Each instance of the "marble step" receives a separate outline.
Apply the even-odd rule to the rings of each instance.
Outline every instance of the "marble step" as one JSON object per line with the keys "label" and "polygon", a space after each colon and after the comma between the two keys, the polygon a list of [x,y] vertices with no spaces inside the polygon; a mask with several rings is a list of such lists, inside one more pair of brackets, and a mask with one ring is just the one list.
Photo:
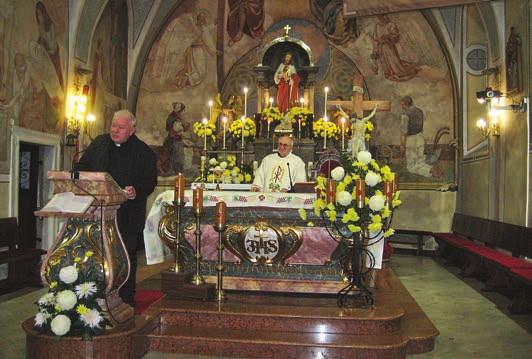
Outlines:
{"label": "marble step", "polygon": [[396,333],[401,330],[401,323],[405,312],[402,307],[393,305],[383,306],[376,306],[372,309],[342,309],[337,307],[315,306],[316,307],[264,304],[255,303],[228,302],[219,307],[217,303],[182,301],[175,301],[169,300],[161,304],[160,323],[165,326],[178,325],[185,327],[217,328],[241,330],[258,330],[267,327],[269,332],[331,333],[349,333],[361,335]]}
{"label": "marble step", "polygon": [[299,359],[314,358],[366,358],[379,359],[406,358],[408,340],[398,333],[385,335],[364,335],[329,333],[308,333],[272,331],[267,327],[253,330],[247,329],[238,329],[191,327],[185,327],[178,325],[160,327],[148,335],[149,343],[149,351],[244,358],[295,358]]}

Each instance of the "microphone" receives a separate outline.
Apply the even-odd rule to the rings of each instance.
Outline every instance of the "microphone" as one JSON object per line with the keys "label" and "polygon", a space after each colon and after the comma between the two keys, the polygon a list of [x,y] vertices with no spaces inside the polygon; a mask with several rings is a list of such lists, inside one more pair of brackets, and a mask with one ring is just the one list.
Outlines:
{"label": "microphone", "polygon": [[287,162],[288,172],[290,188],[288,191],[290,193],[294,193],[295,191],[294,186],[293,188],[293,184],[292,182],[290,169],[289,162]]}
{"label": "microphone", "polygon": [[86,148],[86,149],[77,151],[73,154],[71,164],[71,172],[70,170],[72,180],[78,180],[79,178],[79,172],[77,168],[79,161],[79,155],[83,153],[88,149]]}

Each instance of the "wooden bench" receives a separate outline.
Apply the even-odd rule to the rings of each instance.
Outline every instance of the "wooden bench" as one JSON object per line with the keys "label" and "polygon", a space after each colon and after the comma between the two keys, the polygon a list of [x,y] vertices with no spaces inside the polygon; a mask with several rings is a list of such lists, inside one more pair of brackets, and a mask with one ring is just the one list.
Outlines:
{"label": "wooden bench", "polygon": [[0,290],[5,291],[16,288],[21,287],[26,284],[33,285],[40,283],[40,279],[37,274],[38,272],[38,264],[42,255],[46,253],[44,250],[35,248],[20,248],[20,233],[16,218],[0,218],[0,265],[7,265],[8,275],[6,279],[0,281]]}
{"label": "wooden bench", "polygon": [[525,258],[532,258],[532,228],[525,227],[467,215],[455,213],[453,218],[452,233],[433,233],[441,248],[442,254],[447,257],[450,262],[460,262],[463,266],[461,274],[465,276],[480,275],[487,278],[484,290],[494,290],[506,288],[516,290],[517,294],[512,296],[513,301],[510,310],[515,313],[530,310],[530,289],[532,277],[532,261]]}

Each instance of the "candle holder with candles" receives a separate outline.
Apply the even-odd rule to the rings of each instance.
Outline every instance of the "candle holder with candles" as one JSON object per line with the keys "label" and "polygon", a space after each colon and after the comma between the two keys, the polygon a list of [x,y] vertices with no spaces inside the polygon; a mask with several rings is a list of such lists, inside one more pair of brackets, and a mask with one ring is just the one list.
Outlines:
{"label": "candle holder with candles", "polygon": [[201,224],[201,217],[203,213],[203,189],[200,185],[193,189],[193,203],[194,213],[196,220],[195,241],[196,250],[195,253],[195,273],[192,278],[192,284],[196,285],[200,285],[205,283],[203,276],[201,274],[201,262],[202,258],[201,249],[201,236],[202,234],[200,226]]}
{"label": "candle holder with candles", "polygon": [[347,156],[342,157],[342,167],[338,167],[331,171],[331,178],[318,177],[316,182],[318,193],[317,198],[314,202],[315,213],[322,218],[329,233],[334,240],[345,243],[346,250],[340,261],[347,285],[338,292],[338,306],[343,307],[363,306],[368,307],[373,305],[373,295],[370,289],[375,273],[374,268],[380,268],[382,259],[382,247],[384,239],[395,233],[391,227],[394,209],[401,203],[398,191],[394,191],[394,183],[396,176],[388,166],[379,166],[368,151],[360,151],[355,157]]}
{"label": "candle holder with candles", "polygon": [[229,127],[229,132],[231,133],[233,141],[235,148],[240,149],[244,149],[246,146],[246,144],[251,142],[254,140],[256,133],[256,128],[255,123],[252,119],[248,117],[249,118],[240,119],[233,121]]}
{"label": "candle holder with candles", "polygon": [[216,212],[214,228],[218,233],[218,242],[217,246],[218,254],[218,263],[216,267],[217,275],[217,280],[216,297],[219,302],[225,299],[225,295],[223,289],[223,274],[224,270],[223,253],[224,248],[223,241],[223,236],[226,229],[226,218],[227,206],[225,202],[221,201],[216,204]]}
{"label": "candle holder with candles", "polygon": [[295,133],[297,133],[298,140],[299,139],[307,137],[308,136],[303,135],[304,131],[307,127],[309,122],[308,120],[312,115],[311,111],[304,107],[299,107],[295,106],[295,107],[290,108],[286,115],[290,120]]}
{"label": "candle holder with candles", "polygon": [[331,146],[331,142],[333,142],[337,137],[339,133],[339,128],[335,123],[330,121],[326,118],[321,118],[313,122],[313,132],[314,138],[319,141],[323,150],[327,149],[328,145]]}
{"label": "candle holder with candles", "polygon": [[203,146],[204,151],[208,150],[214,144],[216,140],[216,123],[203,119],[202,121],[198,121],[194,123],[193,128],[193,132],[202,140]]}
{"label": "candle holder with candles", "polygon": [[261,137],[270,138],[272,132],[279,123],[280,123],[283,118],[282,114],[280,112],[278,107],[270,107],[264,108],[261,112]]}

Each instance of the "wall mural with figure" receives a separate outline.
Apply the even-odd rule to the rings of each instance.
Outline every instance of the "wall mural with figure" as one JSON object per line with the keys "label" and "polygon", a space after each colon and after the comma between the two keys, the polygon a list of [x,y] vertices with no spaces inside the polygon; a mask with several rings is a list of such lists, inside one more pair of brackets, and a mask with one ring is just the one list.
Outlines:
{"label": "wall mural with figure", "polygon": [[[372,119],[375,125],[370,147],[376,156],[394,166],[400,174],[402,184],[409,184],[415,188],[438,187],[455,183],[454,118],[454,100],[450,70],[438,41],[425,17],[419,12],[401,13],[355,19],[343,17],[340,0],[294,0],[288,8],[281,2],[259,1],[230,1],[223,7],[215,7],[207,0],[186,1],[176,9],[150,50],[141,83],[137,106],[137,115],[143,120],[139,123],[138,132],[152,146],[161,148],[160,160],[174,150],[169,139],[184,135],[171,132],[191,131],[191,124],[210,114],[207,102],[220,92],[223,105],[242,94],[242,87],[248,86],[247,113],[255,113],[257,106],[257,77],[254,67],[263,60],[264,46],[285,33],[284,27],[289,24],[291,36],[304,42],[311,49],[313,65],[319,68],[316,74],[314,105],[314,115],[322,117],[324,109],[324,86],[330,87],[329,100],[351,100],[354,74],[363,76],[364,100],[390,100],[391,111],[378,111]],[[182,145],[194,153],[190,166],[183,162],[185,173],[197,171],[202,141],[193,135]],[[172,103],[181,103],[187,109],[174,120],[184,124],[168,131],[167,121],[174,110]],[[171,174],[174,163],[161,163],[162,173]],[[275,98],[277,93],[277,86],[273,81],[268,93]],[[412,116],[409,109],[412,105],[420,110],[421,116]],[[217,88],[218,76],[222,76],[220,89]],[[283,59],[279,58],[273,66],[277,68]],[[411,105],[404,104],[407,97],[412,101]],[[299,76],[301,69],[294,65]],[[352,109],[343,108],[348,114]]]}
{"label": "wall mural with figure", "polygon": [[12,118],[16,126],[49,133],[60,133],[63,127],[63,118],[65,98],[65,76],[67,40],[66,32],[67,2],[63,0],[6,0],[0,2],[0,173],[8,173],[9,169],[8,159],[9,153],[9,123]]}
{"label": "wall mural with figure", "polygon": [[96,116],[96,122],[90,130],[90,136],[85,137],[86,141],[90,142],[90,137],[94,137],[95,134],[109,131],[113,113],[125,107],[127,82],[127,6],[125,2],[114,0],[108,2],[97,24],[92,40],[88,68],[89,73],[83,80],[90,86],[88,110]]}

